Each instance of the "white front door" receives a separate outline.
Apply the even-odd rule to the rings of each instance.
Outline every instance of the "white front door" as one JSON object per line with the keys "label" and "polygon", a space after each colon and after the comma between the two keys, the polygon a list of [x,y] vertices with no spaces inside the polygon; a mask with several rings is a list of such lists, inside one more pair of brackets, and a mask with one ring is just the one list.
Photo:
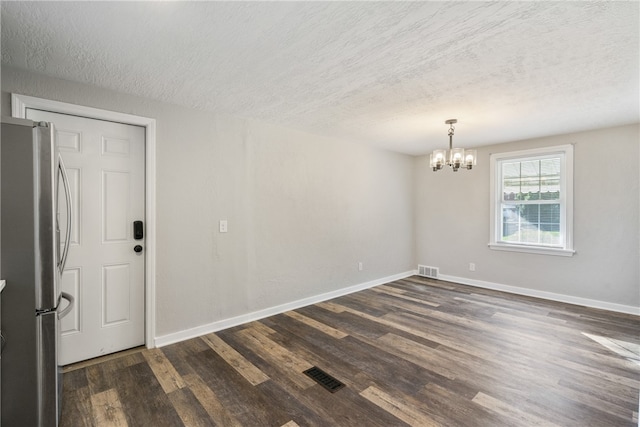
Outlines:
{"label": "white front door", "polygon": [[[62,281],[62,290],[74,296],[76,306],[62,321],[62,339],[59,364],[64,365],[144,344],[144,239],[134,239],[134,221],[145,221],[145,129],[141,127],[31,109],[27,109],[26,117],[31,120],[54,122],[57,140],[70,182],[74,223],[71,233],[71,242],[68,259]],[[65,236],[66,218],[65,206],[60,206],[61,236]]]}

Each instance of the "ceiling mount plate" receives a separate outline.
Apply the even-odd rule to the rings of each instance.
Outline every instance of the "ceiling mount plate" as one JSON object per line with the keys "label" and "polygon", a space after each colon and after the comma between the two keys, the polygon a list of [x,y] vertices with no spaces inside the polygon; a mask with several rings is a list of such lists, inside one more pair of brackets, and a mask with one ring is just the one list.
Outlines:
{"label": "ceiling mount plate", "polygon": [[449,119],[445,121],[445,124],[453,124],[457,123],[457,119]]}

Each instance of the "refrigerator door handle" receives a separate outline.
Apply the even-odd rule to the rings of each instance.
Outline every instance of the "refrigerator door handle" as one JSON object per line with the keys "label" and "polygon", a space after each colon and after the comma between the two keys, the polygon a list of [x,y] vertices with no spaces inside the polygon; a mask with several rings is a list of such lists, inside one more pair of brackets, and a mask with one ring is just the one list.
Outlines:
{"label": "refrigerator door handle", "polygon": [[74,303],[74,297],[71,295],[65,292],[61,292],[61,296],[62,298],[67,300],[69,303],[65,309],[58,313],[58,319],[62,319],[63,318],[73,309]]}
{"label": "refrigerator door handle", "polygon": [[65,167],[61,155],[59,155],[59,170],[61,174],[65,192],[67,215],[67,226],[66,230],[65,243],[60,262],[59,267],[60,274],[62,274],[64,270],[66,263],[70,244],[72,221],[72,206],[70,186],[67,175]]}

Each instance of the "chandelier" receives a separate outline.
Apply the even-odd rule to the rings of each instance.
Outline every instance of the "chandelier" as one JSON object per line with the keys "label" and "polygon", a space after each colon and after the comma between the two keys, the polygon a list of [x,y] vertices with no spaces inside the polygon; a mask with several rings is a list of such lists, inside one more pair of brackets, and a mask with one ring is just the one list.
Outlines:
{"label": "chandelier", "polygon": [[457,119],[450,119],[445,121],[445,124],[451,125],[448,131],[449,141],[449,151],[445,150],[434,150],[430,157],[430,165],[434,172],[442,169],[445,165],[449,166],[456,172],[462,167],[471,170],[476,163],[477,154],[476,150],[466,150],[463,148],[452,148],[452,140],[455,128],[454,128],[453,124],[457,123]]}

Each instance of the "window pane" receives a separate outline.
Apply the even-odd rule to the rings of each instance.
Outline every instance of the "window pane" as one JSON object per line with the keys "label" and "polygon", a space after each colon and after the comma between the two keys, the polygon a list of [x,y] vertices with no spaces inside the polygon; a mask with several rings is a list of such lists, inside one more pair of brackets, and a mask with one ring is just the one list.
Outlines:
{"label": "window pane", "polygon": [[558,156],[557,158],[553,158],[543,159],[540,162],[540,176],[550,176],[559,177],[560,174],[561,160]]}
{"label": "window pane", "polygon": [[502,164],[502,170],[503,184],[502,182],[503,190],[502,192],[503,196],[503,200],[516,200],[517,195],[520,193],[520,162],[510,162]]}
{"label": "window pane", "polygon": [[537,225],[529,223],[527,216],[531,216],[535,215],[537,223],[537,205],[531,209],[531,205],[510,205],[502,207],[503,218],[502,240],[507,242],[522,243],[527,243],[535,234],[535,240],[537,243]]}
{"label": "window pane", "polygon": [[521,182],[521,191],[522,195],[519,200],[539,200],[540,179],[537,175],[536,177],[522,177]]}
{"label": "window pane", "polygon": [[521,162],[521,176],[522,174],[521,183],[522,181],[521,188],[522,196],[521,200],[539,200],[540,182],[540,160],[532,160],[530,161],[525,161]]}
{"label": "window pane", "polygon": [[559,224],[541,224],[540,229],[541,229],[540,238],[540,243],[548,245],[560,245],[561,243],[560,231]]}
{"label": "window pane", "polygon": [[517,206],[503,206],[502,209],[502,240],[513,241],[514,237],[518,242],[518,234],[520,226],[520,217],[517,211]]}
{"label": "window pane", "polygon": [[503,185],[503,200],[517,200],[520,193],[520,183],[519,179],[511,179],[507,180],[504,180]]}
{"label": "window pane", "polygon": [[527,161],[521,161],[521,177],[538,177],[540,174],[540,160],[529,160]]}
{"label": "window pane", "polygon": [[560,206],[559,204],[548,205],[544,204],[540,205],[536,204],[522,204],[518,205],[502,205],[502,233],[501,240],[505,242],[529,244],[550,245],[560,245],[561,242],[559,218]]}
{"label": "window pane", "polygon": [[519,205],[518,208],[519,213],[523,221],[527,223],[533,223],[537,224],[539,221],[539,205]]}
{"label": "window pane", "polygon": [[502,174],[503,178],[519,178],[520,176],[520,162],[505,162],[501,164],[503,165]]}
{"label": "window pane", "polygon": [[540,180],[541,184],[541,199],[546,200],[558,200],[560,196],[560,158],[552,158],[550,159],[543,159],[540,166],[541,178]]}
{"label": "window pane", "polygon": [[560,204],[545,204],[540,206],[540,222],[544,223],[548,223],[559,224],[560,222]]}
{"label": "window pane", "polygon": [[539,232],[537,228],[530,225],[504,224],[503,229],[503,236],[502,241],[509,243],[526,243],[530,244],[534,243],[538,243],[539,238],[538,237]]}

